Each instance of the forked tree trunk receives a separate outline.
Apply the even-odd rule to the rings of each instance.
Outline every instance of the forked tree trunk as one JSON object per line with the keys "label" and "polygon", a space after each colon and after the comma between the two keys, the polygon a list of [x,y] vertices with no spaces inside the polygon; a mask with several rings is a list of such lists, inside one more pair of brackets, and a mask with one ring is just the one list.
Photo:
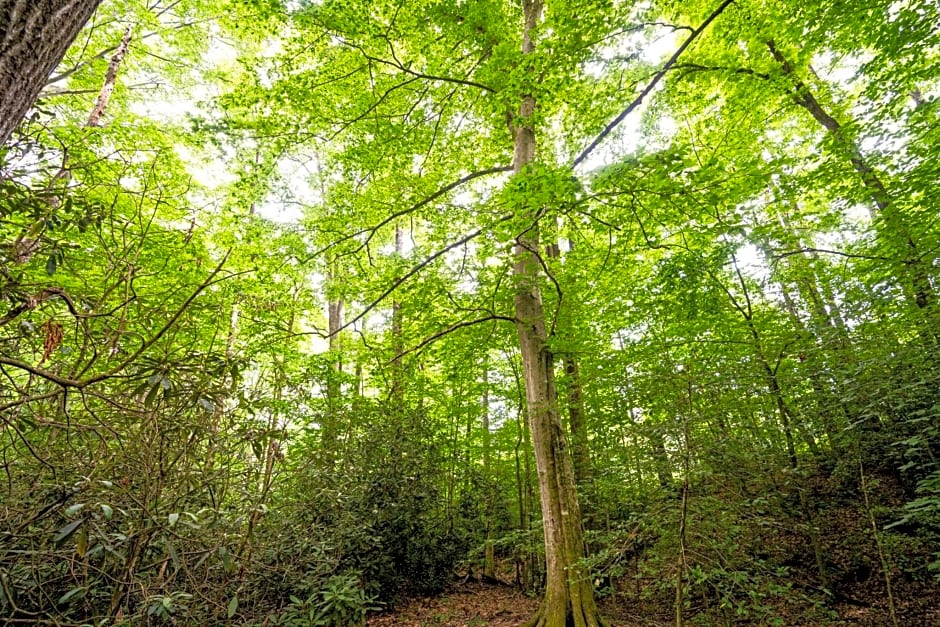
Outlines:
{"label": "forked tree trunk", "polygon": [[[538,611],[527,624],[536,627],[597,627],[604,624],[597,612],[592,584],[589,575],[580,563],[584,555],[580,513],[573,467],[559,413],[552,354],[547,345],[547,332],[539,282],[539,231],[535,226],[517,237],[514,251],[515,315],[522,356],[529,421],[537,467],[541,501],[546,560],[546,587],[544,597]],[[524,176],[523,169],[534,160],[536,144],[533,120],[536,103],[532,94],[524,94],[513,130],[514,144],[514,175]],[[542,16],[543,0],[522,0],[525,22],[522,53],[527,56],[535,51],[534,31]]]}
{"label": "forked tree trunk", "polygon": [[102,0],[0,0],[0,145],[5,144],[35,101],[49,76],[61,61],[72,42],[99,5]]}

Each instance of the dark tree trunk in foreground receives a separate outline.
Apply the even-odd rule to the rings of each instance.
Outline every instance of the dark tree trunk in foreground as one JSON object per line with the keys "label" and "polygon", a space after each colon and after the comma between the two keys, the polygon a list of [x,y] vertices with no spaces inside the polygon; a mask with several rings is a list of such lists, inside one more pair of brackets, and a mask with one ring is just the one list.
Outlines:
{"label": "dark tree trunk in foreground", "polygon": [[72,42],[99,5],[102,0],[0,0],[0,144],[5,144],[36,99],[49,76],[61,61]]}

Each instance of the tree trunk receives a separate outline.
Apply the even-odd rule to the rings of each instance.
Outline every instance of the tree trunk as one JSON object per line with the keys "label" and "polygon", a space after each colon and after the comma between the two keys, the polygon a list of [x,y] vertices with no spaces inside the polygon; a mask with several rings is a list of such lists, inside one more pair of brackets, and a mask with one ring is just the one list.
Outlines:
{"label": "tree trunk", "polygon": [[[341,330],[343,323],[343,313],[344,301],[341,295],[331,294],[328,298],[328,316],[329,350],[332,362],[332,371],[328,375],[326,390],[327,406],[323,419],[321,438],[321,457],[325,467],[332,467],[336,458],[336,449],[338,444],[341,408],[342,402],[340,381],[343,370],[342,357],[342,343]],[[335,291],[337,280],[336,263],[330,263],[327,278],[331,286]]]}
{"label": "tree trunk", "polygon": [[[567,399],[568,421],[568,429],[572,445],[572,456],[576,481],[579,487],[584,488],[590,481],[592,477],[591,461],[588,445],[587,425],[584,412],[583,401],[583,393],[578,362],[572,353],[568,353],[563,356],[565,374],[564,385]],[[546,256],[556,259],[561,257],[561,249],[557,242],[550,242],[545,246]]]}
{"label": "tree trunk", "polygon": [[483,406],[482,423],[483,451],[483,474],[485,490],[485,540],[483,574],[485,579],[496,579],[494,533],[493,523],[494,515],[492,481],[492,471],[490,461],[491,438],[490,427],[490,411],[488,370],[484,367],[484,386],[482,402]]}
{"label": "tree trunk", "polygon": [[923,256],[914,240],[904,216],[898,210],[881,178],[862,153],[853,138],[849,136],[842,124],[823,108],[810,89],[796,76],[792,63],[777,49],[773,39],[765,42],[773,57],[780,65],[784,74],[794,81],[793,100],[803,108],[822,126],[829,132],[835,143],[846,155],[878,210],[883,221],[885,234],[895,244],[900,244],[905,256],[903,260],[907,283],[904,287],[911,301],[919,308],[929,307],[935,297]]}
{"label": "tree trunk", "polygon": [[[403,363],[401,355],[404,349],[402,333],[402,322],[401,303],[393,299],[392,308],[392,350],[393,354],[392,367],[391,400],[393,411],[403,413],[404,405],[404,374]],[[395,228],[395,253],[397,260],[403,256],[404,248],[404,232],[400,225],[396,223]]]}
{"label": "tree trunk", "polygon": [[105,81],[87,121],[85,126],[92,127],[101,126],[101,119],[109,103],[114,90],[119,69],[122,62],[128,51],[132,35],[132,27],[128,26],[125,30],[124,34],[118,48],[110,61],[106,74]]}
{"label": "tree trunk", "polygon": [[76,36],[95,11],[101,0],[0,0],[0,144],[5,144],[35,101],[49,76],[60,62]]}
{"label": "tree trunk", "polygon": [[567,401],[569,425],[572,441],[572,451],[576,481],[578,485],[584,486],[590,482],[593,476],[588,443],[588,435],[586,419],[584,414],[583,389],[581,384],[580,369],[574,357],[567,356],[564,361],[567,378]]}
{"label": "tree trunk", "polygon": [[[537,468],[541,501],[546,559],[546,584],[545,595],[538,611],[527,624],[538,627],[596,627],[603,624],[596,609],[592,584],[580,562],[584,555],[580,513],[573,467],[559,413],[552,354],[547,345],[547,332],[538,278],[540,270],[538,229],[536,225],[517,237],[514,251],[515,313],[522,358],[529,420]],[[532,119],[536,104],[534,96],[524,93],[516,121],[512,128],[514,140],[514,176],[524,176],[523,169],[534,160],[536,140]],[[535,52],[534,31],[542,16],[543,0],[522,0],[525,22],[522,47],[523,56]],[[527,208],[534,222],[536,208]]]}

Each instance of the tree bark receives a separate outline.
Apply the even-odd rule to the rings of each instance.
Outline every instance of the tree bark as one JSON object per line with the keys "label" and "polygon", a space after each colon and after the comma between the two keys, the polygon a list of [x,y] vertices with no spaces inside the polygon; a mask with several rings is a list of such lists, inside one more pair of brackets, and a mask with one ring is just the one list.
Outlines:
{"label": "tree bark", "polygon": [[[343,315],[344,301],[341,295],[333,294],[328,296],[328,325],[329,351],[332,362],[332,371],[328,375],[326,390],[327,404],[323,419],[321,438],[321,457],[325,467],[329,468],[333,466],[336,458],[336,450],[338,446],[341,408],[342,402],[340,380],[343,372],[342,353],[342,341],[341,330],[343,323]],[[335,262],[330,262],[327,279],[335,291],[338,279],[336,266]]]}
{"label": "tree bark", "polygon": [[[535,224],[517,237],[514,250],[515,306],[516,325],[520,342],[529,421],[536,461],[541,500],[546,562],[546,588],[540,608],[527,624],[536,627],[597,627],[604,624],[597,612],[591,579],[580,563],[584,555],[580,513],[573,467],[559,413],[552,354],[547,344],[548,337],[539,283],[540,263],[536,208],[526,208],[525,211]],[[524,169],[535,159],[536,139],[532,118],[537,104],[532,94],[523,94],[516,122],[512,126],[514,145],[514,176],[525,176]],[[542,16],[543,0],[523,0],[524,24],[522,52],[525,57],[535,52],[534,32]]]}
{"label": "tree bark", "polygon": [[482,421],[483,455],[483,474],[485,490],[485,540],[483,574],[484,579],[496,579],[494,533],[494,520],[493,493],[491,485],[492,472],[490,461],[491,438],[490,427],[490,410],[488,370],[484,369],[484,386],[482,402],[483,406]]}
{"label": "tree bark", "polygon": [[0,0],[0,144],[5,144],[35,101],[49,76],[61,61],[72,42],[99,5],[101,0]]}
{"label": "tree bark", "polygon": [[[404,407],[404,370],[402,356],[404,350],[401,305],[398,300],[393,300],[392,307],[392,350],[393,354],[392,367],[391,399],[393,410],[397,412],[402,412]],[[404,252],[404,232],[400,224],[396,223],[395,228],[395,254],[397,259],[401,259]]]}
{"label": "tree bark", "polygon": [[584,486],[590,483],[593,477],[588,440],[587,422],[584,412],[583,391],[578,363],[575,358],[569,355],[564,359],[565,371],[567,378],[567,401],[569,425],[572,441],[572,452],[576,481],[579,486]]}
{"label": "tree bark", "polygon": [[114,90],[119,69],[122,62],[128,51],[132,35],[132,27],[128,26],[125,31],[117,50],[111,59],[106,74],[105,81],[87,121],[85,126],[92,127],[96,127],[101,125],[101,119],[109,103]]}

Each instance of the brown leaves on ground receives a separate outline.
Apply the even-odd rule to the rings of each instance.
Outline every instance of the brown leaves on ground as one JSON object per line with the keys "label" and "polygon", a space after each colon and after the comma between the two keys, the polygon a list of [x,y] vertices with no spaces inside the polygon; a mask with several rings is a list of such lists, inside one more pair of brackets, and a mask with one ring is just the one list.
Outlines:
{"label": "brown leaves on ground", "polygon": [[510,587],[468,582],[439,597],[410,599],[397,607],[395,611],[371,616],[366,623],[370,627],[476,627],[491,626],[514,627],[521,624],[534,613],[538,605],[538,600],[525,595]]}
{"label": "brown leaves on ground", "polygon": [[[398,606],[395,610],[371,616],[366,623],[370,627],[515,627],[522,624],[535,613],[540,599],[528,596],[511,587],[472,582],[458,585],[448,593],[439,597],[410,599]],[[616,611],[620,608],[606,607],[602,603],[601,612],[610,622],[611,627],[650,627],[668,624],[652,620],[634,621]]]}

